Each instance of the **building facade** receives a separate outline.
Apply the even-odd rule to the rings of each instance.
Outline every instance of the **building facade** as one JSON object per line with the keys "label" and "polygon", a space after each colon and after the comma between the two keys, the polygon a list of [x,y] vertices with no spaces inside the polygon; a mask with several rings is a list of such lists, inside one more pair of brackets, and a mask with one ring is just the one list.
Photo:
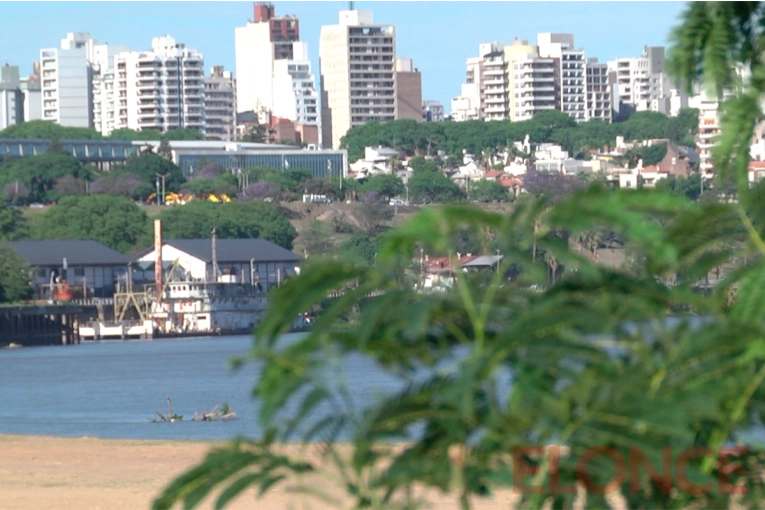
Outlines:
{"label": "building facade", "polygon": [[63,126],[82,127],[92,127],[92,110],[91,67],[89,58],[93,53],[95,42],[88,33],[69,33],[61,42],[60,48],[52,48],[42,49],[40,53],[41,73],[42,119],[53,121]]}
{"label": "building facade", "polygon": [[422,103],[422,120],[428,122],[443,122],[445,117],[444,105],[440,101],[434,100],[424,100]]}
{"label": "building facade", "polygon": [[[669,115],[672,111],[672,96],[685,96],[682,92],[672,86],[666,71],[665,51],[664,47],[652,47],[646,46],[642,56],[620,58],[608,62],[608,68],[613,86],[614,102],[620,116],[626,116],[636,111],[654,111]],[[683,99],[679,98],[678,104],[683,104]]]}
{"label": "building facade", "polygon": [[559,98],[560,110],[574,118],[578,122],[586,121],[586,95],[585,58],[584,51],[575,47],[573,34],[547,33],[539,33],[537,39],[540,58],[554,59],[559,69]]}
{"label": "building facade", "polygon": [[367,11],[340,11],[339,24],[321,27],[320,46],[320,59],[321,75],[320,82],[322,117],[322,146],[338,148],[341,139],[350,128],[373,120],[383,122],[394,120],[397,114],[395,26],[386,24],[374,24],[372,13]]}
{"label": "building facade", "polygon": [[612,103],[611,88],[609,84],[607,63],[598,63],[597,58],[590,58],[586,60],[585,70],[586,84],[585,88],[586,92],[586,120],[601,120],[607,122],[611,122],[612,118]]}
{"label": "building facade", "polygon": [[205,106],[206,140],[233,141],[236,137],[236,87],[232,72],[224,70],[223,66],[213,66],[210,75],[204,79]]}
{"label": "building facade", "polygon": [[18,66],[11,66],[7,64],[0,68],[0,130],[4,129],[12,125],[18,124],[24,121],[24,96],[20,87],[19,71]]}
{"label": "building facade", "polygon": [[42,119],[42,113],[40,69],[40,63],[36,61],[33,65],[33,74],[20,80],[20,88],[24,97],[24,121],[38,120]]}
{"label": "building facade", "polygon": [[396,101],[398,108],[396,115],[396,119],[408,119],[418,121],[422,121],[422,85],[421,74],[418,69],[414,68],[412,59],[396,59],[396,88],[397,92]]}
{"label": "building facade", "polygon": [[[187,48],[169,35],[152,39],[152,50],[144,52],[123,52],[114,56],[114,72],[103,74],[103,85],[99,85],[106,94],[100,94],[100,106],[95,109],[100,111],[102,119],[114,118],[113,124],[101,122],[102,134],[108,134],[113,129],[127,128],[137,130],[149,129],[164,132],[180,128],[198,129],[204,136],[206,129],[205,112],[204,65],[203,55],[195,50]],[[113,103],[109,102],[109,93],[112,93]]]}
{"label": "building facade", "polygon": [[272,114],[277,117],[287,119],[298,124],[315,126],[319,125],[319,114],[318,93],[315,87],[315,78],[313,74],[309,57],[307,44],[303,42],[292,42],[292,58],[275,60],[273,66],[273,95]]}
{"label": "building facade", "polygon": [[299,20],[292,16],[276,17],[274,5],[259,3],[254,6],[254,20],[241,27],[235,28],[235,53],[237,84],[237,93],[236,100],[238,112],[258,111],[262,108],[271,111],[274,105],[274,63],[279,60],[294,60],[293,42],[299,41]]}

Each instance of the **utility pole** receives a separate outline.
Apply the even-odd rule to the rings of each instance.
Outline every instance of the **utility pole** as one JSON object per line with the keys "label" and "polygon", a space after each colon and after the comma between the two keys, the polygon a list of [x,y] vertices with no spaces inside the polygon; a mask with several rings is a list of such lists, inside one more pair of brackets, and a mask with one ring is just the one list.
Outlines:
{"label": "utility pole", "polygon": [[162,186],[161,190],[162,196],[162,205],[166,204],[165,203],[165,181],[166,177],[170,174],[158,174],[157,172],[157,194],[159,198],[159,179],[161,178],[162,182]]}

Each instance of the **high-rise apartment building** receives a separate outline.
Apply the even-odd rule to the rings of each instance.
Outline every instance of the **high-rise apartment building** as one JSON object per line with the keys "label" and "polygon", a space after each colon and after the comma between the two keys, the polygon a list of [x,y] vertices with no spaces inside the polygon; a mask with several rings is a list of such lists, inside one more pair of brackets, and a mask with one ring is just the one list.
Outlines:
{"label": "high-rise apartment building", "polygon": [[93,47],[96,43],[88,33],[69,33],[66,38],[61,40],[61,47],[44,49],[40,51],[41,73],[42,115],[43,120],[50,120],[64,126],[81,127],[89,127],[93,125],[91,116],[92,104],[91,75],[92,71],[89,58],[93,55]]}
{"label": "high-rise apartment building", "polygon": [[144,52],[125,52],[115,55],[113,72],[104,72],[98,86],[100,93],[96,95],[98,103],[94,109],[100,112],[101,118],[100,129],[103,134],[108,134],[114,129],[127,128],[137,130],[151,129],[163,132],[180,128],[196,129],[205,134],[205,101],[203,56],[195,50],[187,48],[169,35],[152,39],[152,50]]}
{"label": "high-rise apartment building", "polygon": [[315,79],[312,70],[306,42],[292,42],[292,57],[288,59],[279,59],[274,61],[273,74],[273,93],[272,116],[289,120],[302,125],[319,126],[318,94],[315,87]]}
{"label": "high-rise apartment building", "polygon": [[[620,115],[628,115],[636,111],[654,111],[670,115],[672,108],[673,87],[666,72],[665,47],[653,47],[645,46],[642,57],[631,57],[619,58],[607,63],[613,86],[614,101]],[[684,94],[679,91],[675,90],[676,97]]]}
{"label": "high-rise apartment building", "polygon": [[36,61],[33,65],[33,74],[25,78],[20,79],[20,86],[24,99],[24,121],[38,120],[42,119],[42,101],[40,73],[40,63]]}
{"label": "high-rise apartment building", "polygon": [[588,58],[585,65],[585,71],[586,83],[585,87],[586,93],[586,120],[601,120],[607,122],[611,122],[612,118],[612,105],[611,88],[609,84],[607,63],[598,63],[597,58]]}
{"label": "high-rise apartment building", "polygon": [[579,122],[586,121],[586,96],[585,57],[583,50],[575,48],[573,34],[547,33],[540,33],[537,38],[539,57],[553,59],[559,67],[559,98],[560,110],[568,114]]}
{"label": "high-rise apartment building", "polygon": [[62,125],[77,127],[94,127],[93,104],[93,78],[109,70],[115,54],[122,51],[128,51],[126,47],[112,46],[105,44],[100,45],[87,33],[70,33],[61,42],[61,48],[42,49],[40,54],[42,114],[42,119],[54,121]]}
{"label": "high-rise apartment building", "polygon": [[507,118],[509,113],[508,106],[508,85],[507,64],[504,58],[504,46],[496,43],[491,46],[491,51],[483,55],[480,84],[481,116],[487,120],[502,120]]}
{"label": "high-rise apartment building", "polygon": [[418,121],[422,121],[422,87],[421,74],[418,69],[414,68],[412,59],[402,59],[396,59],[396,88],[397,92],[396,101],[398,108],[396,119],[408,119]]}
{"label": "high-rise apartment building", "polygon": [[290,16],[276,17],[274,5],[259,3],[254,6],[254,20],[241,27],[235,28],[235,50],[237,85],[237,112],[257,111],[261,109],[272,110],[274,103],[274,63],[279,60],[290,60],[294,58],[293,42],[299,41],[299,19]]}
{"label": "high-rise apartment building", "polygon": [[396,119],[398,110],[397,103],[395,54],[395,26],[387,24],[374,24],[372,13],[367,11],[350,10],[340,12],[338,25],[322,26],[319,47],[321,72],[322,144],[325,148],[339,147],[341,139],[350,128],[373,120],[384,122]]}
{"label": "high-rise apartment building", "polygon": [[11,66],[7,64],[0,68],[0,130],[4,129],[12,125],[18,124],[24,122],[24,97],[20,87],[19,71],[18,66]]}
{"label": "high-rise apartment building", "polygon": [[593,95],[588,89],[587,70],[584,51],[575,47],[573,35],[567,34],[539,33],[536,46],[517,38],[510,44],[493,43],[479,45],[479,57],[472,57],[467,60],[466,82],[462,85],[461,96],[452,100],[452,118],[457,121],[473,119],[522,121],[530,119],[540,111],[561,110],[580,122],[593,118],[611,121],[610,94],[607,90],[607,76],[604,65],[593,67],[590,82],[593,88]]}
{"label": "high-rise apartment building", "polygon": [[508,111],[507,118],[514,121],[530,120],[536,113],[542,111],[559,109],[559,95],[560,89],[559,68],[555,60],[548,58],[540,58],[538,47],[534,45],[529,45],[527,41],[516,39],[513,43],[504,47],[503,55],[507,68],[507,85]]}
{"label": "high-rise apartment building", "polygon": [[233,141],[236,137],[236,126],[235,81],[231,72],[225,71],[223,66],[213,66],[210,75],[204,79],[206,140]]}

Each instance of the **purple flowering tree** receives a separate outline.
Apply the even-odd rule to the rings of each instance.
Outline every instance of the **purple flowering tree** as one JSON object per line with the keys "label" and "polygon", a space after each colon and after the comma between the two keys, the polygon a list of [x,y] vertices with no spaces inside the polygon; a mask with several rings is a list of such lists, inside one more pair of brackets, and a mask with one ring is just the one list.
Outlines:
{"label": "purple flowering tree", "polygon": [[528,193],[536,197],[546,196],[550,202],[557,202],[572,194],[579,189],[583,187],[583,183],[574,176],[570,176],[555,172],[540,172],[536,170],[529,170],[523,178],[523,186]]}
{"label": "purple flowering tree", "polygon": [[200,179],[217,179],[222,173],[226,172],[224,167],[216,163],[207,162],[203,164],[198,168],[189,176],[188,181],[192,181]]}
{"label": "purple flowering tree", "polygon": [[112,175],[106,175],[98,179],[90,185],[90,192],[94,194],[105,194],[117,196],[123,196],[135,198],[135,195],[140,192],[141,182],[138,176],[132,174],[120,175],[122,176]]}
{"label": "purple flowering tree", "polygon": [[253,200],[266,201],[269,199],[275,202],[280,199],[280,189],[278,185],[272,182],[260,180],[245,187],[238,195],[238,199],[242,201],[248,201]]}

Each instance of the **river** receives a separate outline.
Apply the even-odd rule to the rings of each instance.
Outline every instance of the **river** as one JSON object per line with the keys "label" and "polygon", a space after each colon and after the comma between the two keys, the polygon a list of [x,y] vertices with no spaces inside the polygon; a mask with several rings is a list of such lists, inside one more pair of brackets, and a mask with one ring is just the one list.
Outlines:
{"label": "river", "polygon": [[[252,345],[250,336],[222,337],[89,342],[77,345],[0,350],[0,433],[38,435],[115,438],[218,440],[240,435],[256,438],[262,434],[255,417],[259,406],[250,396],[259,368],[253,363],[235,371],[228,369],[228,360],[247,352]],[[367,361],[360,358],[344,361],[341,368],[358,402],[370,402],[387,390],[392,391],[398,385]],[[238,419],[229,421],[191,422],[194,412],[209,411],[225,402],[236,411]],[[173,412],[185,418],[175,423],[152,423],[157,411],[167,414],[167,396],[172,398]]]}

